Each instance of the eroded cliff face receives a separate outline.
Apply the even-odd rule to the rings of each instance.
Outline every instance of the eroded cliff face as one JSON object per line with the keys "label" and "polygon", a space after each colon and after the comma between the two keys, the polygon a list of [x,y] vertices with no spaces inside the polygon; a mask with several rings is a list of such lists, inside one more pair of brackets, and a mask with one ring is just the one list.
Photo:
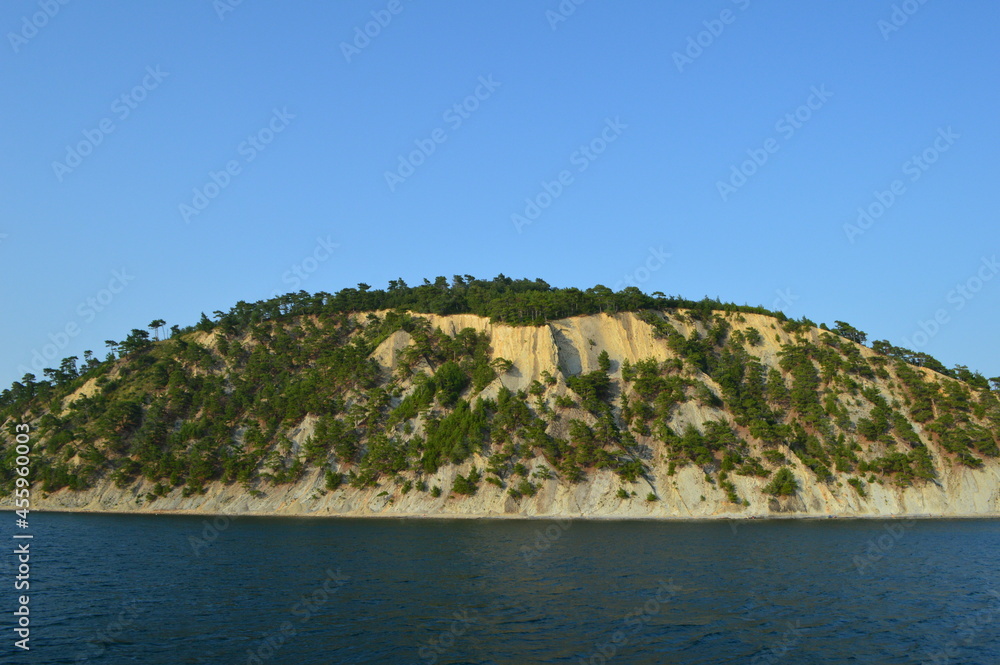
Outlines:
{"label": "eroded cliff face", "polygon": [[[587,480],[574,485],[561,484],[557,479],[542,481],[535,497],[512,498],[505,491],[483,482],[474,497],[457,497],[443,492],[439,498],[414,490],[404,495],[390,485],[360,490],[348,487],[327,493],[322,474],[312,470],[299,482],[267,489],[264,496],[254,497],[238,485],[212,484],[204,495],[184,497],[179,489],[151,502],[143,498],[155,485],[145,481],[124,490],[108,484],[81,492],[62,490],[34,501],[35,510],[122,512],[162,512],[246,515],[350,516],[363,517],[516,518],[741,519],[769,517],[994,517],[1000,514],[1000,474],[994,464],[983,470],[955,469],[944,472],[938,482],[903,489],[875,484],[869,485],[864,500],[849,486],[805,481],[808,471],[795,464],[801,488],[795,497],[775,498],[760,493],[767,480],[733,477],[739,495],[749,498],[750,506],[737,506],[727,501],[724,491],[706,481],[701,468],[690,466],[678,469],[673,477],[664,477],[665,465],[653,468],[653,483],[623,484],[613,471],[601,470],[588,474]],[[458,474],[467,473],[474,464],[483,469],[486,459],[479,457],[462,465],[449,467],[427,477],[428,485],[449,488]],[[633,487],[639,496],[622,499],[616,493],[620,487]],[[660,498],[652,503],[642,497],[654,490]]]}
{"label": "eroded cliff face", "polygon": [[[496,447],[478,450],[460,464],[447,464],[428,475],[406,470],[394,478],[382,476],[374,487],[356,488],[346,483],[328,492],[323,471],[311,467],[294,484],[260,485],[252,493],[239,484],[210,483],[204,493],[185,496],[180,487],[153,499],[154,483],[142,480],[122,488],[108,481],[86,491],[61,490],[45,495],[36,489],[33,503],[36,509],[67,510],[366,516],[667,518],[743,518],[769,516],[992,516],[1000,514],[1000,463],[986,456],[980,469],[962,465],[939,444],[940,434],[905,416],[930,455],[936,477],[902,482],[892,473],[830,467],[831,477],[822,481],[787,442],[764,442],[753,437],[722,399],[697,399],[694,389],[670,411],[669,428],[679,434],[692,426],[702,432],[707,421],[725,422],[745,443],[745,457],[763,461],[766,450],[781,454],[783,463],[763,462],[769,477],[729,472],[720,477],[720,454],[710,466],[683,459],[653,431],[622,421],[624,394],[633,408],[640,398],[622,371],[643,361],[683,360],[677,376],[706,385],[717,398],[725,391],[712,377],[684,360],[647,318],[633,312],[573,317],[535,327],[498,325],[473,315],[418,315],[450,337],[467,328],[488,335],[492,357],[511,361],[510,368],[478,392],[466,391],[465,399],[496,399],[503,388],[522,395],[537,411],[544,403],[547,435],[573,444],[568,425],[574,420],[593,425],[597,416],[583,408],[580,396],[568,387],[566,378],[601,371],[600,353],[605,352],[612,363],[607,371],[612,387],[607,403],[623,430],[632,432],[631,452],[645,464],[645,474],[629,483],[612,468],[587,468],[581,481],[568,483],[538,449],[523,457],[536,494],[517,496],[509,492],[516,479],[508,474],[501,487],[482,480],[471,497],[451,492],[457,477],[476,469],[485,474]],[[783,346],[809,344],[822,347],[824,330],[785,331],[777,320],[760,314],[715,314],[727,324],[729,340],[736,333],[760,338],[744,348],[767,369],[776,368],[791,387],[794,379],[781,366]],[[401,368],[414,335],[399,329],[381,342],[371,355],[387,378],[394,377],[399,387],[388,408],[396,407],[414,389],[413,372],[432,374],[437,369],[424,361]],[[851,378],[857,387],[876,390],[905,415],[911,397],[896,373],[873,350],[840,339],[880,372]],[[872,405],[847,384],[833,379],[821,382],[819,400],[830,399],[853,424],[871,415]],[[860,435],[849,431],[843,443],[859,442],[854,451],[859,462],[911,448],[883,437],[882,441],[860,441]],[[706,334],[712,323],[677,312],[656,315],[685,338]],[[792,471],[799,488],[791,496],[773,496],[764,489],[782,465]],[[297,451],[314,434],[317,418],[312,414],[287,433]],[[953,380],[921,368],[913,368],[938,392]],[[968,421],[997,435],[996,424],[984,415],[968,414]],[[418,489],[420,482],[441,490],[440,496]],[[411,422],[414,435],[424,432],[419,418]],[[795,421],[795,406],[786,409],[786,422]],[[738,501],[721,484],[726,479]],[[87,384],[78,393],[94,390]],[[833,434],[844,434],[839,424]]]}

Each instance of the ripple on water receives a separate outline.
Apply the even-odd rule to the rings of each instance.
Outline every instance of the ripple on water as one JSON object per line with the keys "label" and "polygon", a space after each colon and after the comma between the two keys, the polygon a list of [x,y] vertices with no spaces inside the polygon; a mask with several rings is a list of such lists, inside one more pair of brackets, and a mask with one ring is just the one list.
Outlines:
{"label": "ripple on water", "polygon": [[[564,663],[599,662],[602,653],[615,663],[914,663],[952,648],[954,663],[1000,663],[1000,601],[988,591],[999,587],[1000,524],[978,520],[926,521],[909,526],[884,556],[859,569],[854,560],[893,523],[762,521],[732,526],[724,523],[452,521],[236,519],[196,556],[188,540],[202,532],[203,517],[39,514],[39,577],[33,601],[37,630],[36,662],[73,663],[85,652],[93,663],[247,663],[248,651],[269,654],[264,663]],[[331,593],[321,593],[328,570],[339,570],[350,579]],[[538,534],[555,524],[559,535],[538,546]],[[135,608],[135,619],[115,625],[125,606]],[[302,598],[316,600],[304,614]],[[292,633],[280,640],[283,625]]]}

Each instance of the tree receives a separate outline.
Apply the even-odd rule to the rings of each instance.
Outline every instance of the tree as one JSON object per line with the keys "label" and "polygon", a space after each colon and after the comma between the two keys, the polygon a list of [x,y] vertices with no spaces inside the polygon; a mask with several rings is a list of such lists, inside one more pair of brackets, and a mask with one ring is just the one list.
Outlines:
{"label": "tree", "polygon": [[511,370],[514,364],[512,361],[502,357],[496,357],[488,363],[498,374],[503,374]]}
{"label": "tree", "polygon": [[786,467],[782,467],[776,474],[770,483],[763,488],[763,492],[776,496],[790,496],[795,494],[798,489],[798,484],[791,470]]}
{"label": "tree", "polygon": [[449,361],[440,366],[434,376],[434,378],[438,386],[437,396],[440,403],[444,406],[450,406],[455,403],[468,384],[469,380],[467,376],[457,363]]}
{"label": "tree", "polygon": [[120,351],[123,356],[134,352],[146,350],[152,344],[149,340],[149,332],[139,329],[132,329],[130,335],[119,345]]}
{"label": "tree", "polygon": [[897,348],[886,340],[875,340],[872,345],[871,348],[878,353],[884,355],[895,355],[893,351]]}
{"label": "tree", "polygon": [[77,377],[79,374],[77,367],[78,356],[71,356],[63,359],[61,362],[59,370],[63,381],[67,381]]}
{"label": "tree", "polygon": [[835,321],[835,326],[833,330],[838,335],[847,339],[863,345],[867,338],[867,334],[842,321]]}
{"label": "tree", "polygon": [[610,380],[606,373],[600,371],[567,377],[567,386],[581,397],[585,408],[595,412],[602,409],[602,400],[609,398]]}
{"label": "tree", "polygon": [[196,327],[199,331],[206,332],[210,331],[214,328],[214,323],[208,318],[204,312],[202,312],[199,322]]}
{"label": "tree", "polygon": [[154,319],[148,326],[154,333],[154,338],[159,342],[159,332],[162,327],[166,324],[165,320],[161,319]]}
{"label": "tree", "polygon": [[602,350],[598,357],[598,364],[601,371],[605,372],[609,372],[611,368],[611,361],[609,355],[606,350]]}
{"label": "tree", "polygon": [[990,390],[990,382],[981,373],[970,370],[966,365],[956,365],[949,375],[969,384],[978,389],[985,390]]}

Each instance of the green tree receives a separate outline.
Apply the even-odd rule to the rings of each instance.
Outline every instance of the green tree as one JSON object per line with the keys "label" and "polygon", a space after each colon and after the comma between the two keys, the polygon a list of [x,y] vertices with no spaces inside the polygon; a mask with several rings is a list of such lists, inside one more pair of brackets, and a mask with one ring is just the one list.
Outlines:
{"label": "green tree", "polygon": [[215,325],[207,316],[203,311],[202,313],[199,322],[196,327],[199,331],[203,332],[207,332],[211,330]]}
{"label": "green tree", "polygon": [[798,484],[791,470],[786,467],[782,467],[776,474],[770,483],[763,488],[763,492],[776,496],[790,496],[795,494],[799,488]]}
{"label": "green tree", "polygon": [[130,335],[119,345],[120,351],[123,356],[131,353],[144,351],[150,347],[149,334],[147,331],[139,329],[132,329]]}
{"label": "green tree", "polygon": [[439,403],[443,406],[453,406],[469,383],[469,378],[457,363],[449,361],[440,366],[434,376],[434,380],[437,385],[437,396]]}
{"label": "green tree", "polygon": [[166,321],[162,319],[154,319],[147,327],[154,332],[154,339],[158,341],[159,339],[160,330],[166,325]]}
{"label": "green tree", "polygon": [[867,339],[867,334],[857,329],[849,324],[842,321],[835,321],[835,325],[833,332],[842,337],[863,345]]}
{"label": "green tree", "polygon": [[609,355],[606,350],[602,350],[598,357],[598,364],[601,371],[605,372],[609,372],[611,368],[611,361]]}

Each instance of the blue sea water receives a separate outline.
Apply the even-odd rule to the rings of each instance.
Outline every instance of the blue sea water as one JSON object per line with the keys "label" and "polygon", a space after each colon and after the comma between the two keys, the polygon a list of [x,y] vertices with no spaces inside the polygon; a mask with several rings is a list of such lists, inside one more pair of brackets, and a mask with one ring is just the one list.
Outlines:
{"label": "blue sea water", "polygon": [[2,562],[6,631],[1,660],[13,663],[273,664],[352,663],[650,663],[1000,663],[1000,522],[985,520],[872,521],[842,520],[718,522],[324,519],[32,513],[30,653],[13,649],[14,563],[9,548]]}

